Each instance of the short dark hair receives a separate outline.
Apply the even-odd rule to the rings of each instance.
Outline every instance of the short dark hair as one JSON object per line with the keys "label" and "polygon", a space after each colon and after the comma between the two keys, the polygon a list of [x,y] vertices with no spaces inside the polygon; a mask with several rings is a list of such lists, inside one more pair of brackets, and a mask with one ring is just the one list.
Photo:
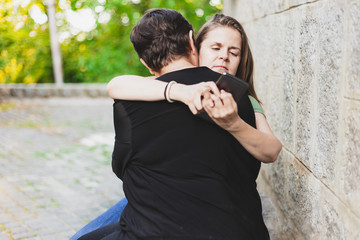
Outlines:
{"label": "short dark hair", "polygon": [[183,56],[188,57],[191,50],[189,42],[189,31],[193,29],[192,25],[177,11],[170,9],[150,9],[145,12],[145,14],[133,28],[130,35],[130,39],[139,57],[143,59],[150,68],[158,72],[172,61],[177,59]]}

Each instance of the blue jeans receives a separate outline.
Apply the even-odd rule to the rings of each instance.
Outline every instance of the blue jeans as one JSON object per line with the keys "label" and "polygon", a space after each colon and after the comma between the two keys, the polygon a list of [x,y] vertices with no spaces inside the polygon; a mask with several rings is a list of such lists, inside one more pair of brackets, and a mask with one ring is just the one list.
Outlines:
{"label": "blue jeans", "polygon": [[123,198],[123,199],[110,208],[105,212],[90,222],[81,229],[70,238],[70,240],[76,240],[82,236],[88,233],[105,226],[112,223],[119,221],[120,219],[121,214],[128,202],[126,198]]}

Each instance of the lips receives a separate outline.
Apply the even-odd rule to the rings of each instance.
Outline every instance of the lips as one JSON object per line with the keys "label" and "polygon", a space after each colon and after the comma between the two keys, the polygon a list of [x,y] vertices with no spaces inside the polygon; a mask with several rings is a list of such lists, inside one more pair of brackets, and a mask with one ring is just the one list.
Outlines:
{"label": "lips", "polygon": [[219,66],[214,66],[214,67],[219,69],[223,71],[228,71],[228,68],[224,66],[218,65]]}

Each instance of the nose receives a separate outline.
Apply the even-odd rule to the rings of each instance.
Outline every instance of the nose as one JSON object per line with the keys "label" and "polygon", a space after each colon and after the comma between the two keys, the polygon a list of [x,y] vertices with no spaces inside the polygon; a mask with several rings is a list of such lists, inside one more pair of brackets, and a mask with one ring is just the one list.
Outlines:
{"label": "nose", "polygon": [[225,61],[228,60],[228,52],[225,50],[223,50],[219,52],[219,58]]}

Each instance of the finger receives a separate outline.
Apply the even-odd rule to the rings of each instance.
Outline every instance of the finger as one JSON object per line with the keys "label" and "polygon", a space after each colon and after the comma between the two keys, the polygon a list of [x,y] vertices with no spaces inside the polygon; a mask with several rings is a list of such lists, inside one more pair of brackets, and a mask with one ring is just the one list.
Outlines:
{"label": "finger", "polygon": [[207,85],[210,89],[213,94],[217,96],[220,96],[220,92],[217,86],[216,86],[215,82],[206,82]]}
{"label": "finger", "polygon": [[205,92],[203,96],[204,97],[202,101],[203,105],[205,104],[209,106],[210,107],[214,107],[214,103],[211,97],[212,94],[209,92]]}
{"label": "finger", "polygon": [[213,118],[213,114],[214,108],[210,106],[210,105],[205,103],[204,105],[204,109],[207,114],[208,114],[210,118]]}
{"label": "finger", "polygon": [[196,108],[193,104],[191,104],[188,106],[190,110],[194,115],[198,114],[199,110],[198,112]]}
{"label": "finger", "polygon": [[225,106],[226,105],[232,105],[236,104],[234,99],[233,98],[232,94],[224,91],[225,92],[221,92],[220,98],[221,98]]}
{"label": "finger", "polygon": [[199,95],[194,99],[194,103],[193,103],[195,108],[196,108],[197,111],[201,111],[203,109],[202,102],[201,97],[202,99],[201,95]]}
{"label": "finger", "polygon": [[221,107],[223,106],[223,102],[222,102],[221,98],[213,94],[211,94],[211,97],[214,103],[215,107]]}
{"label": "finger", "polygon": [[206,88],[202,87],[198,89],[194,92],[193,101],[192,101],[197,110],[200,111],[203,109],[202,103],[203,93],[206,90],[204,89]]}

